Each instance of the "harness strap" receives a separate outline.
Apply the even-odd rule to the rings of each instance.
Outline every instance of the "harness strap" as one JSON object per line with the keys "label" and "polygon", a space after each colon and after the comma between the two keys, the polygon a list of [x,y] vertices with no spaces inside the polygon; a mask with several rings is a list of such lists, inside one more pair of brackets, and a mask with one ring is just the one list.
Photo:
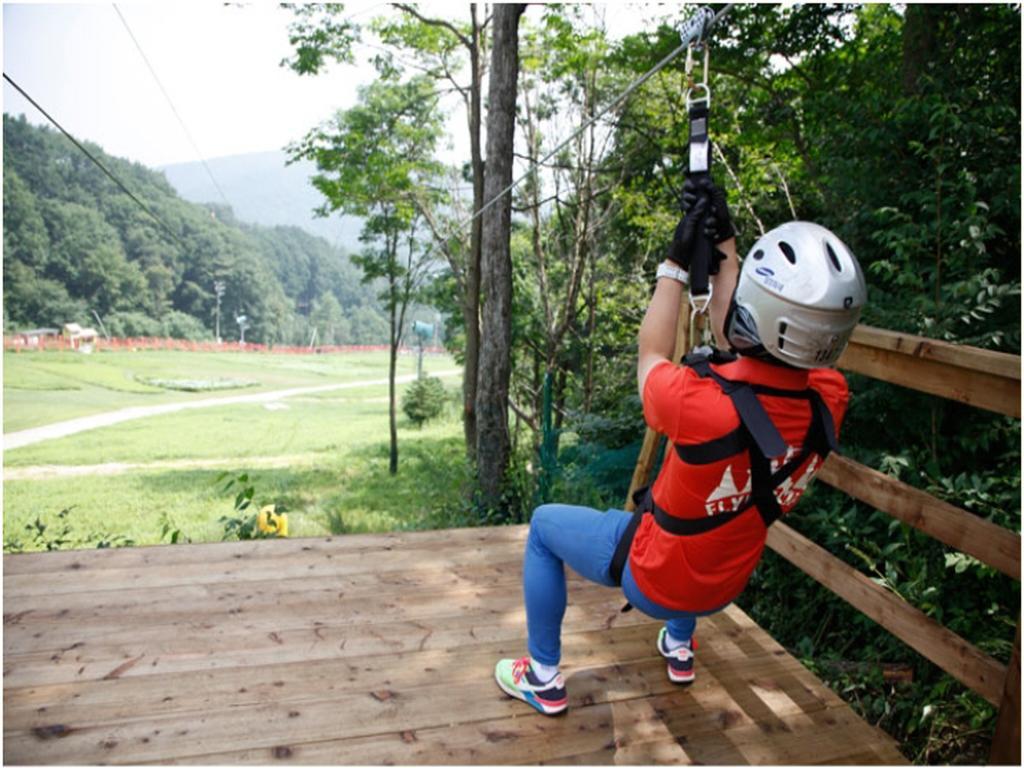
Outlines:
{"label": "harness strap", "polygon": [[646,486],[634,492],[633,499],[636,505],[633,515],[616,546],[610,565],[610,575],[616,586],[621,586],[622,577],[636,531],[644,513],[650,512],[654,504],[652,492],[650,486]]}
{"label": "harness strap", "polygon": [[[711,358],[707,355],[689,355],[682,361],[704,378],[713,378],[732,401],[742,421],[737,429],[717,439],[696,445],[675,445],[675,450],[682,460],[692,464],[712,463],[747,450],[750,456],[751,476],[751,497],[735,511],[699,518],[680,518],[670,514],[654,502],[651,487],[644,487],[634,493],[635,511],[616,547],[610,566],[610,574],[616,586],[621,586],[622,577],[636,531],[644,514],[651,513],[661,528],[674,535],[685,536],[702,534],[728,524],[754,505],[767,529],[784,514],[774,491],[815,453],[824,460],[837,446],[833,417],[819,392],[810,388],[798,391],[777,389],[733,381],[720,376],[710,368]],[[808,400],[811,410],[811,420],[800,452],[772,474],[770,456],[783,455],[789,449],[755,395],[760,393]],[[762,448],[762,444],[770,446],[771,454]],[[627,602],[623,612],[632,607]]]}
{"label": "harness strap", "polygon": [[[741,420],[741,426],[745,428],[759,449],[768,457],[784,455],[787,450],[786,443],[756,397],[756,391],[751,385],[745,382],[727,379],[711,369],[711,359],[706,356],[702,356],[690,361],[689,357],[683,361],[695,370],[701,378],[712,378],[732,402]],[[807,397],[802,391],[799,396]]]}
{"label": "harness strap", "polygon": [[717,462],[741,452],[747,448],[747,442],[742,425],[734,430],[719,438],[703,443],[692,445],[674,444],[674,448],[677,454],[685,463],[699,465]]}

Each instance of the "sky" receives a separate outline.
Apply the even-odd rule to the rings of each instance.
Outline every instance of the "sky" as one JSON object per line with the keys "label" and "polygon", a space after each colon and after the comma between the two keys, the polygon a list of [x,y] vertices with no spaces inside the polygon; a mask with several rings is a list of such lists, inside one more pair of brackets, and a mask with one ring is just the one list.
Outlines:
{"label": "sky", "polygon": [[[301,77],[278,63],[292,52],[286,36],[290,13],[273,4],[238,7],[217,2],[127,3],[117,5],[205,158],[278,149],[297,139],[339,107],[354,103],[357,85],[373,78],[372,67],[365,63],[354,67],[332,66],[325,74]],[[3,70],[74,136],[94,141],[110,153],[155,166],[199,159],[112,4],[4,4],[3,11]],[[3,105],[5,113],[24,113],[31,122],[47,121],[4,80]],[[353,15],[375,4],[348,3],[347,8]]]}
{"label": "sky", "polygon": [[[292,14],[273,3],[192,2],[123,2],[117,5],[204,158],[282,149],[340,109],[355,104],[357,86],[372,81],[374,74],[367,51],[355,65],[331,65],[324,74],[301,77],[278,63],[292,53],[286,31]],[[199,159],[112,4],[3,4],[3,70],[73,135],[99,144],[106,152],[154,167]],[[636,6],[609,8],[608,28],[619,35],[638,30],[644,22]],[[3,112],[25,115],[34,124],[48,121],[4,80]],[[345,4],[346,15],[362,23],[387,10],[387,4],[364,0]],[[464,113],[452,104],[452,155],[463,155]],[[465,15],[465,3],[425,3],[422,7],[449,17]]]}

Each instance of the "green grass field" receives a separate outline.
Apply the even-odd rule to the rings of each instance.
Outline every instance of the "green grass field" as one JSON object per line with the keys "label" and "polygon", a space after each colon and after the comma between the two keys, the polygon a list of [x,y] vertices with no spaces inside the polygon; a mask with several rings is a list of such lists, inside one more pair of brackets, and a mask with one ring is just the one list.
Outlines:
{"label": "green grass field", "polygon": [[[340,382],[386,378],[387,372],[387,353],[374,352],[322,355],[299,355],[248,353],[214,353],[163,351],[104,351],[89,355],[72,352],[5,352],[3,373],[4,393],[4,433],[9,433],[58,421],[135,406],[161,404]],[[221,381],[229,379],[251,382],[251,386],[205,392],[188,392],[146,384],[153,380],[183,380]],[[449,356],[425,356],[424,369],[429,372],[457,367]],[[416,358],[410,354],[398,358],[398,375],[416,373]]]}
{"label": "green grass field", "polygon": [[[452,400],[443,416],[418,430],[399,414],[400,473],[394,478],[388,474],[387,386],[378,385],[296,396],[270,404],[235,404],[140,419],[4,452],[4,547],[42,548],[46,539],[65,538],[74,546],[94,546],[98,541],[131,539],[137,545],[160,543],[164,519],[193,541],[217,541],[224,535],[219,517],[233,515],[233,497],[214,481],[223,472],[249,472],[258,505],[273,503],[288,513],[291,536],[435,527],[458,515],[466,477],[458,404],[459,378],[444,379]],[[157,404],[287,388],[386,378],[386,353],[309,356],[168,352],[105,352],[87,357],[62,353],[8,353],[4,359],[4,432],[140,404]],[[184,392],[141,385],[140,379],[231,379],[257,381],[257,386],[213,392]],[[457,368],[451,357],[426,358],[428,372]],[[399,374],[415,372],[415,357],[401,357]],[[47,529],[37,540],[26,528],[38,519]],[[86,474],[67,474],[74,466]],[[95,467],[115,463],[130,467]]]}

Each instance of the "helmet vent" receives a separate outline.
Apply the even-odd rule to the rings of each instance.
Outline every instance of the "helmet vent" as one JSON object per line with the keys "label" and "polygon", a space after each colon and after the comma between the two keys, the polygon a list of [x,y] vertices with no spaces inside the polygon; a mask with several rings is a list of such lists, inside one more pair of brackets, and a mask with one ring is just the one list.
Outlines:
{"label": "helmet vent", "polygon": [[779,241],[779,247],[788,261],[795,266],[796,263],[796,255],[794,250],[786,241]]}
{"label": "helmet vent", "polygon": [[759,260],[763,259],[764,255],[764,251],[758,248],[752,255],[753,260]]}
{"label": "helmet vent", "polygon": [[778,331],[778,347],[781,351],[784,347],[785,339],[785,335],[788,325],[785,321],[779,322]]}
{"label": "helmet vent", "polygon": [[841,264],[835,252],[830,244],[827,241],[825,244],[828,257],[836,270],[836,271],[841,272],[842,268]]}

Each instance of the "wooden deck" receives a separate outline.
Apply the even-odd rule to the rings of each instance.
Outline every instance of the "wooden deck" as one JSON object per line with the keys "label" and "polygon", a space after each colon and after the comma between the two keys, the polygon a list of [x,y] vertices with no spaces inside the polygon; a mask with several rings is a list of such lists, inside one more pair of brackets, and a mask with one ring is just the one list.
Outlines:
{"label": "wooden deck", "polygon": [[906,762],[888,736],[864,722],[735,606],[698,624],[697,682],[685,689],[670,684],[654,647],[657,624],[636,612],[621,614],[618,593],[572,579],[564,635],[563,661],[571,707],[564,716],[547,718],[504,696],[492,679],[496,659],[524,652],[525,629],[520,582],[524,528],[518,527],[4,556],[4,762],[9,763],[145,763],[488,764],[527,763],[891,764]]}

